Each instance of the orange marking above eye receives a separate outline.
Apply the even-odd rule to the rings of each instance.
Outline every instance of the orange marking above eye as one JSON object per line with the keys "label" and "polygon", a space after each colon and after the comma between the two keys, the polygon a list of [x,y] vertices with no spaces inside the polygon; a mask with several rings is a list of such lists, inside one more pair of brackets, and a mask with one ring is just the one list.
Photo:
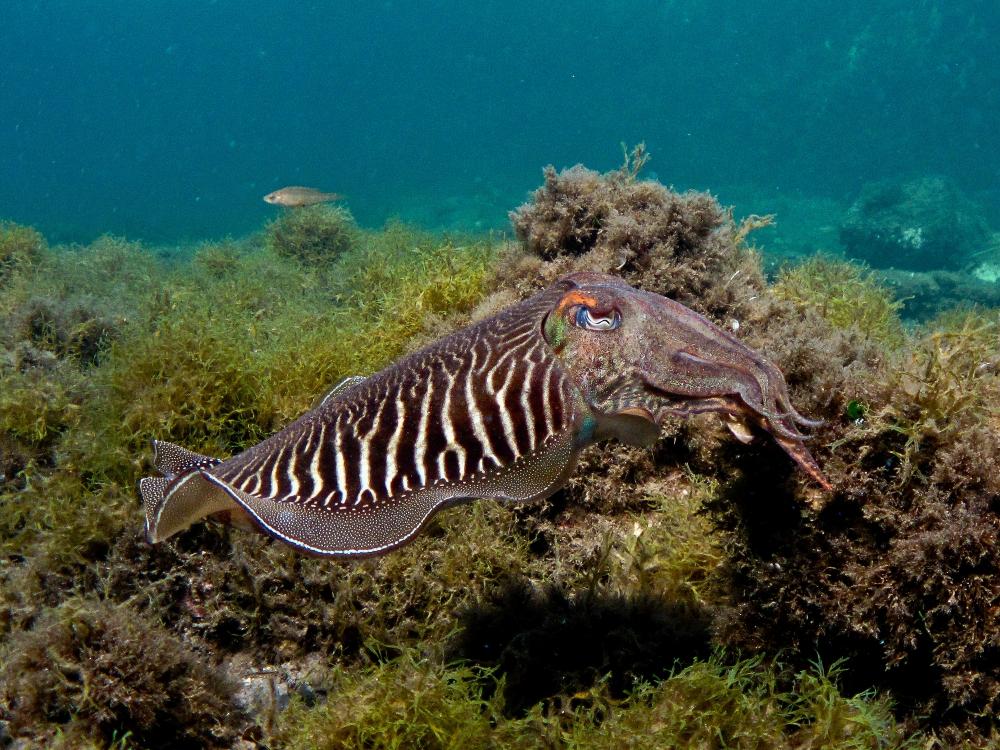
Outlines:
{"label": "orange marking above eye", "polygon": [[598,301],[594,298],[578,290],[572,290],[564,295],[557,307],[556,311],[560,313],[569,306],[577,304],[582,304],[588,307],[594,307],[598,305]]}

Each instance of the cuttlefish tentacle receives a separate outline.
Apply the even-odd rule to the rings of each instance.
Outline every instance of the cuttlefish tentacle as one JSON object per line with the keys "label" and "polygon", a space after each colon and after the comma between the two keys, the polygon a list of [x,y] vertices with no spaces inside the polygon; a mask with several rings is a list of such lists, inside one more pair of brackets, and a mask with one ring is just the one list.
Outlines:
{"label": "cuttlefish tentacle", "polygon": [[449,336],[367,378],[353,377],[340,384],[315,408],[263,442],[225,461],[203,456],[157,440],[153,463],[162,476],[140,480],[148,538],[156,543],[208,516],[255,527],[310,554],[349,557],[380,554],[410,541],[439,509],[477,498],[524,501],[547,497],[566,483],[584,446],[613,437],[641,444],[654,440],[667,414],[720,413],[767,431],[812,478],[829,488],[795,424],[810,425],[791,406],[783,379],[777,368],[711,322],[678,303],[630,287],[616,277],[585,273],[566,276],[539,294]]}

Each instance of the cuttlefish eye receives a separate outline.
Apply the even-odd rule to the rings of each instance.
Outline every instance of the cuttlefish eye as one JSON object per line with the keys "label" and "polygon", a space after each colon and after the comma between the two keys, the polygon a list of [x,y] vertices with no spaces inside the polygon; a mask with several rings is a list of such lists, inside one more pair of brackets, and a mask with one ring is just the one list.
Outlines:
{"label": "cuttlefish eye", "polygon": [[574,324],[578,327],[588,330],[601,331],[610,331],[618,328],[621,322],[621,315],[617,310],[613,309],[605,313],[596,314],[589,308],[581,305],[577,309],[573,318]]}

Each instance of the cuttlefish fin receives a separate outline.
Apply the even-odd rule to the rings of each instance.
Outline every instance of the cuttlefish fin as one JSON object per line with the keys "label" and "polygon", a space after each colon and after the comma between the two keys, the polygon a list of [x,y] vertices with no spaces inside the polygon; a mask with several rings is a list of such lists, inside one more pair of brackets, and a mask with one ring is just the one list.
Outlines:
{"label": "cuttlefish fin", "polygon": [[321,398],[317,405],[321,405],[329,401],[333,398],[345,392],[352,387],[365,381],[367,377],[361,376],[348,376],[340,381]]}
{"label": "cuttlefish fin", "polygon": [[413,537],[441,507],[463,499],[470,499],[460,491],[429,488],[414,493],[403,499],[396,499],[370,506],[360,511],[329,509],[322,506],[264,497],[245,492],[204,471],[204,478],[238,504],[263,532],[293,546],[306,553],[319,556],[356,557],[379,554],[398,547]]}
{"label": "cuttlefish fin", "polygon": [[172,480],[161,478],[145,478],[140,480],[139,487],[146,516],[146,537],[152,543],[159,542],[214,514],[231,515],[240,508],[230,497],[206,480],[202,469],[195,469]]}
{"label": "cuttlefish fin", "polygon": [[168,480],[186,473],[194,469],[204,468],[220,463],[220,459],[215,458],[196,453],[169,442],[158,440],[152,440],[154,452],[153,459],[154,467]]}
{"label": "cuttlefish fin", "polygon": [[405,543],[423,527],[436,510],[457,500],[468,499],[459,489],[428,488],[407,497],[377,504],[358,511],[353,509],[333,510],[314,505],[251,494],[236,488],[195,461],[185,473],[172,478],[148,477],[140,480],[139,487],[146,515],[146,537],[152,543],[159,542],[208,517],[230,524],[261,531],[288,543],[307,553],[323,556],[356,557],[381,553]]}
{"label": "cuttlefish fin", "polygon": [[221,462],[219,459],[196,453],[165,441],[153,441],[154,449],[153,464],[163,477],[143,477],[138,483],[146,518],[146,537],[151,542],[161,541],[207,517],[245,528],[257,528],[247,519],[244,509],[227,494],[205,479],[204,470]]}

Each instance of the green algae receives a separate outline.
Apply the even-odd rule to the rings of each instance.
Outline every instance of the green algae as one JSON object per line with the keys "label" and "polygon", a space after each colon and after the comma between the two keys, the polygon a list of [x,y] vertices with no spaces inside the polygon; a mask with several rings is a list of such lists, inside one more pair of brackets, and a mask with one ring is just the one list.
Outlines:
{"label": "green algae", "polygon": [[101,395],[67,442],[82,471],[122,483],[138,474],[137,458],[154,437],[171,440],[208,454],[229,454],[252,444],[302,412],[315,399],[345,375],[374,372],[400,354],[405,343],[426,324],[428,315],[467,309],[481,297],[486,265],[485,246],[410,248],[390,256],[374,240],[336,269],[351,287],[349,294],[337,294],[318,274],[298,272],[266,253],[238,254],[232,250],[200,248],[194,263],[215,265],[212,274],[189,274],[184,270],[161,269],[162,279],[106,353],[107,364],[90,375]]}
{"label": "green algae", "polygon": [[903,304],[894,299],[889,292],[875,281],[870,272],[856,264],[817,255],[798,265],[782,269],[772,289],[776,297],[815,311],[835,328],[843,330],[855,330],[877,342],[892,347],[899,347],[904,341],[904,329],[898,314]]}
{"label": "green algae", "polygon": [[40,260],[46,250],[47,245],[41,234],[32,228],[5,221],[0,221],[0,286],[4,285],[16,274],[25,270]]}
{"label": "green algae", "polygon": [[[740,228],[716,206],[708,235],[694,234],[697,200],[673,228],[660,220],[683,206],[682,196],[657,194],[658,211],[626,210],[630,237],[650,248],[638,265],[608,244],[615,235],[594,224],[595,211],[657,188],[622,180],[619,171],[602,175],[578,168],[561,173],[547,172],[545,186],[513,217],[527,253],[543,259],[520,266],[533,276],[579,268],[620,273],[632,284],[681,300],[712,317],[772,359],[784,372],[796,408],[807,417],[824,419],[810,447],[835,489],[828,495],[802,483],[770,440],[739,447],[704,419],[669,428],[652,456],[608,446],[595,461],[584,456],[561,521],[572,524],[571,506],[611,513],[637,508],[635,487],[683,464],[720,481],[717,494],[706,502],[726,554],[727,588],[723,602],[713,602],[719,642],[773,655],[784,653],[800,668],[817,650],[829,663],[848,655],[850,684],[863,690],[876,684],[895,696],[899,714],[940,730],[946,742],[983,743],[990,735],[1000,699],[1000,684],[989,666],[998,614],[995,583],[1000,564],[995,510],[998,494],[995,472],[1000,443],[995,413],[977,393],[995,393],[996,339],[979,352],[979,364],[965,376],[937,376],[957,369],[935,362],[965,363],[965,356],[937,355],[935,339],[924,342],[902,330],[892,300],[858,270],[818,261],[794,277],[796,295],[785,296],[763,282],[758,261],[741,244]],[[845,416],[851,401],[868,405],[863,422]],[[927,439],[910,440],[913,425]]]}
{"label": "green algae", "polygon": [[725,558],[719,539],[714,535],[710,519],[700,512],[703,504],[719,490],[715,480],[686,471],[636,488],[637,494],[644,495],[652,510],[631,518],[631,528],[626,520],[615,534],[609,535],[606,574],[616,593],[634,597],[649,596],[696,607],[723,600],[725,593],[725,583],[721,574]]}
{"label": "green algae", "polygon": [[676,672],[659,683],[638,683],[625,699],[611,697],[599,679],[592,688],[533,707],[525,715],[510,716],[502,699],[502,677],[464,664],[434,665],[408,652],[395,659],[352,672],[334,668],[328,687],[330,699],[311,708],[298,700],[280,717],[274,738],[275,747],[288,749],[354,747],[385,748],[464,748],[715,747],[751,748],[770,747],[914,748],[923,746],[918,736],[906,736],[895,723],[887,701],[871,694],[842,697],[837,686],[838,669],[823,669],[822,665],[791,675],[764,665],[759,658],[732,662],[719,655]]}
{"label": "green algae", "polygon": [[465,315],[484,297],[491,258],[491,244],[481,241],[465,245],[432,242],[428,236],[399,227],[389,227],[386,232],[370,233],[355,250],[342,258],[337,269],[337,282],[328,291],[326,309],[313,306],[288,310],[277,324],[297,332],[294,337],[273,336],[260,353],[261,378],[269,398],[272,425],[276,428],[303,411],[344,377],[374,373],[408,350],[414,338],[444,318]]}
{"label": "green algae", "polygon": [[1000,393],[996,376],[996,349],[1000,324],[997,313],[983,310],[957,310],[944,314],[927,326],[907,356],[903,357],[893,373],[893,391],[900,396],[881,415],[906,441],[896,453],[901,462],[900,482],[908,481],[914,472],[924,471],[921,465],[926,457],[926,445],[938,446],[957,443],[963,434],[997,421],[1000,415],[997,397]]}
{"label": "green algae", "polygon": [[[443,317],[466,314],[482,297],[492,251],[486,241],[459,245],[396,226],[383,233],[373,232],[340,263],[337,276],[350,284],[331,285],[330,277],[289,265],[266,249],[230,244],[199,247],[190,266],[158,264],[135,245],[104,237],[91,247],[57,249],[42,272],[7,287],[1,308],[14,320],[27,300],[68,298],[84,290],[121,321],[118,333],[99,358],[85,364],[69,347],[56,347],[58,335],[30,337],[31,326],[9,327],[10,358],[4,369],[0,421],[5,441],[15,441],[31,455],[13,468],[2,490],[2,550],[7,559],[25,561],[2,572],[5,629],[15,634],[34,623],[40,601],[58,602],[67,590],[96,587],[127,599],[136,558],[135,539],[142,525],[131,487],[144,469],[152,436],[170,439],[205,452],[226,455],[256,441],[302,411],[344,373],[372,372],[403,352],[414,335]],[[481,534],[469,536],[470,517],[465,516],[465,531],[439,538],[436,552],[399,559],[374,581],[364,568],[335,588],[357,595],[335,596],[338,608],[317,607],[315,623],[330,625],[307,643],[336,652],[336,642],[358,622],[367,635],[398,641],[424,627],[438,633],[445,604],[471,580],[488,582],[491,570],[507,576],[514,555],[510,547],[496,544],[484,520]],[[329,572],[319,561],[303,561],[310,574],[276,600],[259,581],[224,575],[229,563],[194,571],[202,598],[217,571],[222,577],[218,637],[223,640],[237,623],[262,644],[270,642],[274,654],[303,652],[291,621],[311,618],[301,605],[329,581]],[[63,732],[65,719],[25,710],[21,730],[73,744],[85,740],[73,723]],[[173,623],[207,625],[187,606],[171,617],[172,597],[154,590],[134,591]],[[293,580],[273,571],[296,571],[299,561],[279,554],[257,571],[265,578]],[[41,355],[43,368],[17,352],[30,344]],[[454,571],[453,578],[426,575],[432,562]],[[149,744],[135,731],[127,739],[137,747]],[[243,587],[258,594],[241,600],[232,593]],[[252,543],[247,550],[248,563],[262,552]],[[409,599],[405,618],[394,604]],[[135,686],[137,699],[147,700],[140,685]]]}
{"label": "green algae", "polygon": [[78,383],[71,373],[66,374],[34,368],[23,370],[18,367],[18,358],[15,354],[14,361],[0,368],[0,429],[9,436],[38,447],[48,447],[56,437],[77,421],[79,410]]}
{"label": "green algae", "polygon": [[281,216],[268,224],[264,232],[266,244],[270,250],[280,257],[289,258],[311,267],[326,267],[357,245],[360,232],[349,211],[343,208],[321,204],[284,211]]}
{"label": "green algae", "polygon": [[[94,503],[112,486],[115,503],[128,496],[147,463],[152,438],[167,439],[211,455],[228,455],[253,444],[299,414],[343,375],[372,372],[387,364],[432,317],[469,309],[481,298],[490,255],[487,242],[468,246],[432,245],[424,234],[396,227],[384,238],[377,232],[338,268],[351,285],[348,294],[332,289],[318,273],[300,270],[259,247],[203,246],[194,254],[194,265],[212,273],[191,273],[188,265],[167,266],[152,259],[140,246],[107,236],[86,247],[61,248],[47,255],[33,274],[5,288],[0,310],[12,324],[4,327],[8,356],[0,362],[0,429],[5,447],[2,468],[12,495],[5,518],[5,548],[12,552],[51,540],[54,554],[61,559],[90,544]],[[56,322],[64,320],[63,311],[86,297],[98,315],[116,321],[114,333],[101,339],[100,356],[81,357],[72,335],[59,328],[37,336],[35,326],[19,324],[34,300],[42,300]],[[19,494],[30,466],[39,488],[49,481],[81,493],[59,493],[41,501],[32,490]],[[125,513],[105,528],[104,547],[121,531]]]}
{"label": "green algae", "polygon": [[[741,646],[800,654],[813,648],[829,660],[849,656],[851,685],[879,687],[892,692],[901,713],[939,731],[946,746],[968,743],[977,747],[994,731],[1000,688],[992,663],[998,620],[996,579],[1000,575],[999,530],[995,510],[1000,491],[994,469],[1000,450],[996,405],[1000,386],[993,364],[997,359],[996,312],[954,312],[927,329],[913,333],[899,349],[873,358],[863,356],[864,348],[847,351],[845,340],[825,355],[838,357],[839,382],[831,378],[829,365],[810,365],[823,393],[837,394],[819,414],[829,420],[822,433],[830,453],[819,458],[836,489],[806,510],[791,494],[752,477],[732,483],[716,508],[736,572],[732,599],[741,616],[726,623],[726,641]],[[851,419],[845,408],[852,402],[865,404],[864,419]]]}

